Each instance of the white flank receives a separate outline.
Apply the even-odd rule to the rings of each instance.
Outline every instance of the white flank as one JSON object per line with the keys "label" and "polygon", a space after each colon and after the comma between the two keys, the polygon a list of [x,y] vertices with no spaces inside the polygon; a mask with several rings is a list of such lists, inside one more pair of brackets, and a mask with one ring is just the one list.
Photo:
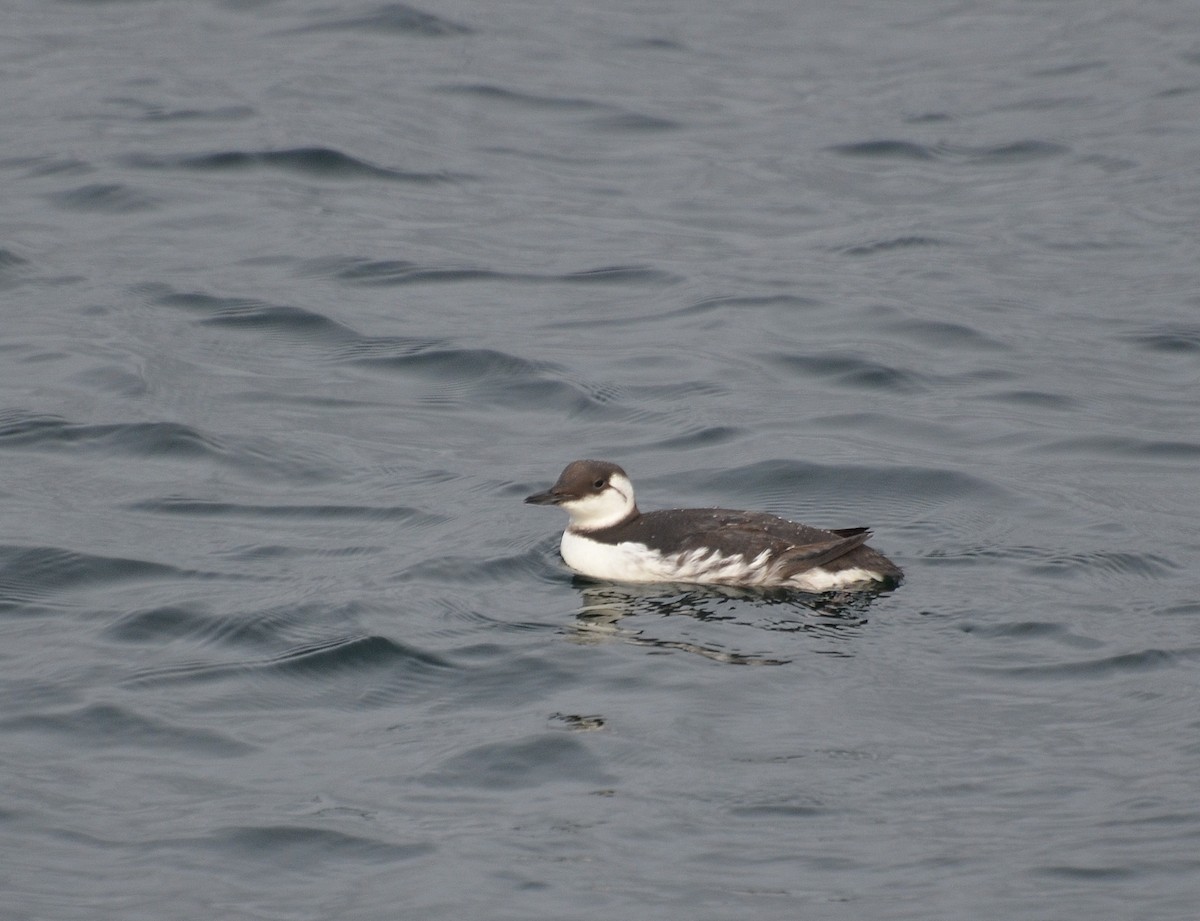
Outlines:
{"label": "white flank", "polygon": [[871,582],[882,582],[884,578],[881,573],[857,567],[834,572],[818,567],[793,575],[786,584],[799,590],[817,593],[865,585]]}
{"label": "white flank", "polygon": [[568,530],[563,533],[560,548],[564,560],[574,571],[596,579],[634,583],[685,582],[751,586],[771,586],[788,587],[810,592],[823,592],[881,580],[881,574],[860,568],[832,572],[818,567],[796,574],[785,580],[780,578],[776,567],[767,560],[768,552],[764,551],[748,562],[740,555],[722,557],[715,551],[692,551],[688,553],[664,555],[640,543],[627,542],[614,545],[593,540],[582,533]]}

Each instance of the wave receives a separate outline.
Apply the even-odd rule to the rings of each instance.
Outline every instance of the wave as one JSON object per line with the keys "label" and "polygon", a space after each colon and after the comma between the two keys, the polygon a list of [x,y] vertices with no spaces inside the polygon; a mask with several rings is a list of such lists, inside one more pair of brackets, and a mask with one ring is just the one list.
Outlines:
{"label": "wave", "polygon": [[1094,462],[1106,459],[1133,459],[1171,463],[1178,462],[1193,463],[1200,458],[1200,440],[1166,439],[1151,439],[1120,435],[1082,435],[1048,441],[1029,449],[1036,453],[1080,455]]}
{"label": "wave", "polygon": [[1066,662],[1008,667],[981,667],[982,671],[1011,677],[1031,679],[1102,679],[1121,674],[1135,673],[1174,667],[1192,663],[1200,659],[1200,648],[1190,648],[1175,650],[1151,648],[1138,651]]}
{"label": "wave", "polygon": [[58,547],[38,546],[0,545],[0,611],[9,610],[26,612],[65,591],[124,583],[193,578],[206,574],[147,560],[85,553]]}
{"label": "wave", "polygon": [[822,379],[841,386],[897,393],[918,393],[928,389],[931,381],[928,376],[911,370],[883,363],[859,354],[850,353],[834,354],[827,352],[800,354],[788,353],[771,353],[766,356],[768,363],[783,371]]}
{"label": "wave", "polygon": [[315,871],[325,871],[331,861],[345,860],[352,861],[356,871],[361,871],[364,863],[382,866],[426,856],[434,852],[436,848],[428,842],[393,841],[381,836],[347,832],[308,824],[280,824],[230,826],[209,831],[199,836],[155,839],[149,843],[156,852],[181,847],[211,849],[224,854],[240,854],[258,864],[265,854],[271,854],[274,865],[294,873],[298,868],[309,867]]}
{"label": "wave", "polygon": [[370,35],[376,35],[380,33],[432,37],[442,37],[472,34],[474,30],[465,24],[424,11],[402,3],[388,3],[380,6],[366,15],[320,21],[292,29],[285,30],[283,34],[329,31],[361,31]]}
{"label": "wave", "polygon": [[318,505],[298,504],[263,505],[201,500],[178,496],[136,501],[123,506],[128,510],[156,514],[205,517],[216,516],[226,519],[241,518],[257,520],[268,519],[297,520],[346,520],[403,522],[407,525],[424,525],[441,523],[446,520],[443,516],[433,515],[411,506],[370,506],[323,504]]}
{"label": "wave", "polygon": [[348,340],[357,338],[357,334],[348,327],[320,313],[296,306],[274,304],[251,298],[220,297],[200,292],[185,292],[177,291],[164,284],[150,284],[137,287],[136,292],[155,305],[186,310],[200,315],[200,323],[206,325],[257,330],[267,330]]}
{"label": "wave", "polygon": [[472,96],[487,101],[507,103],[533,109],[558,109],[583,112],[612,111],[613,106],[592,99],[576,96],[562,96],[532,93],[514,90],[492,84],[470,83],[472,84],[451,84],[435,87],[436,91],[447,94]]}
{"label": "wave", "polygon": [[59,416],[20,410],[0,411],[0,449],[25,448],[96,447],[120,454],[187,457],[221,457],[227,453],[227,447],[220,441],[188,425],[167,421],[100,424],[73,423]]}
{"label": "wave", "polygon": [[322,147],[300,147],[275,150],[246,151],[236,150],[164,156],[145,154],[130,155],[124,158],[124,165],[139,169],[175,169],[199,171],[241,171],[258,168],[275,169],[319,178],[342,179],[370,179],[430,185],[462,181],[468,177],[441,171],[411,171],[377,165],[334,149]]}
{"label": "wave", "polygon": [[376,260],[348,257],[327,257],[304,262],[301,271],[305,274],[331,278],[337,281],[364,286],[392,286],[418,283],[500,281],[529,283],[606,284],[636,284],[673,280],[669,274],[646,266],[630,265],[602,266],[563,273],[540,274],[504,271],[474,266],[448,266],[426,265],[404,260]]}
{"label": "wave", "polygon": [[847,157],[890,160],[933,161],[959,162],[985,165],[989,163],[1003,164],[1063,155],[1069,151],[1068,147],[1052,142],[1030,139],[995,145],[977,147],[945,144],[924,144],[912,141],[893,139],[881,139],[832,145],[826,150]]}
{"label": "wave", "polygon": [[49,200],[56,205],[67,210],[96,212],[114,214],[123,214],[154,209],[158,204],[158,200],[154,197],[122,183],[107,183],[105,184],[89,184],[49,195]]}
{"label": "wave", "polygon": [[1166,325],[1151,327],[1142,331],[1126,335],[1124,339],[1151,352],[1173,354],[1188,354],[1200,352],[1200,326],[1180,324],[1166,324]]}
{"label": "wave", "polygon": [[231,757],[249,753],[255,748],[224,733],[173,724],[164,720],[142,715],[125,706],[97,703],[59,712],[26,714],[0,720],[0,731],[16,733],[25,732],[69,736],[72,749],[84,751],[133,747],[156,751],[168,749],[206,756]]}
{"label": "wave", "polygon": [[544,733],[518,741],[490,743],[474,746],[443,760],[434,768],[417,778],[429,786],[465,787],[488,790],[511,790],[537,787],[553,783],[612,785],[617,779],[601,768],[602,761],[582,742],[574,736],[561,733]]}

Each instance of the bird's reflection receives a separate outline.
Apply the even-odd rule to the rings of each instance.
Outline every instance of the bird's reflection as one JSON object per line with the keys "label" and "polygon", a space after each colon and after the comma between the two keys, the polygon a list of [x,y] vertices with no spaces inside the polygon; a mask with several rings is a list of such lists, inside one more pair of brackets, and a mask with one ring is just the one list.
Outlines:
{"label": "bird's reflection", "polygon": [[[709,585],[658,583],[642,585],[598,583],[577,576],[573,583],[582,595],[582,606],[572,625],[572,638],[579,643],[619,640],[637,645],[688,652],[728,664],[753,665],[783,665],[792,660],[767,654],[731,651],[718,645],[649,635],[646,619],[685,616],[699,621],[720,622],[775,632],[802,633],[825,639],[846,640],[858,634],[867,622],[867,610],[880,592],[839,592],[817,595],[778,589],[768,590]],[[838,655],[851,655],[850,651],[836,646],[815,651]],[[621,622],[640,617],[637,628]]]}

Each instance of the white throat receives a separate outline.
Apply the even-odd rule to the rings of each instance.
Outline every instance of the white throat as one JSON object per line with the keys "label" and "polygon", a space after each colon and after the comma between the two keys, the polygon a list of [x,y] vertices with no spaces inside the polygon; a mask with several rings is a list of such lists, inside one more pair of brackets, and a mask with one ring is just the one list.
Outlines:
{"label": "white throat", "polygon": [[611,476],[607,486],[600,492],[560,503],[560,507],[570,515],[569,529],[577,531],[592,531],[612,526],[623,520],[635,507],[634,489],[628,478],[618,473]]}

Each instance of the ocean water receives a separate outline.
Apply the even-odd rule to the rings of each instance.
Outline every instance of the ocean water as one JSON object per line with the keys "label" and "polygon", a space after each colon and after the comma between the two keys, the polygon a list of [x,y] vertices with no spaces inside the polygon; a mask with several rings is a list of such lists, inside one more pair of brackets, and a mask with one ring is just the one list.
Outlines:
{"label": "ocean water", "polygon": [[[1200,250],[1200,11],[1193,2],[638,3],[102,2],[15,0],[3,12],[0,272],[0,916],[6,919],[921,919],[1193,919],[1200,904]],[[596,584],[573,578],[556,555],[562,513],[521,504],[577,456],[615,460],[631,473],[643,508],[716,504],[765,510],[830,528],[866,525],[908,578],[896,591],[849,597]]]}

